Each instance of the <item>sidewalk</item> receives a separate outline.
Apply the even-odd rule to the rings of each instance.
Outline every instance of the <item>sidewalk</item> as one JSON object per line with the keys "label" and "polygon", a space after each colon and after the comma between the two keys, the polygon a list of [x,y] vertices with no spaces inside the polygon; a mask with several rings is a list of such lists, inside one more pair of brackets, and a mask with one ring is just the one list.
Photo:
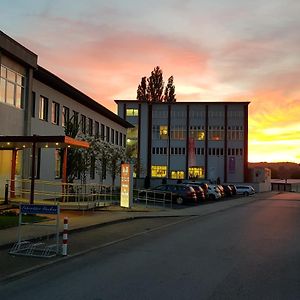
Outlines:
{"label": "sidewalk", "polygon": [[[130,209],[123,208],[114,206],[101,208],[101,209],[93,211],[76,211],[62,210],[60,216],[60,225],[59,231],[63,232],[63,221],[64,217],[68,217],[69,225],[69,232],[91,229],[92,228],[118,222],[122,222],[127,220],[139,218],[170,217],[199,216],[205,215],[233,207],[251,202],[259,198],[261,194],[256,194],[256,195],[248,197],[235,198],[228,200],[211,203],[204,205],[192,206],[179,209],[174,209],[158,207],[147,207],[140,205],[134,205],[134,207]],[[25,225],[21,226],[21,240],[27,240],[36,239],[51,234],[45,228],[38,223],[35,225]],[[6,229],[0,230],[0,249],[11,247],[17,240],[18,234],[18,226]],[[48,222],[43,222],[40,224],[53,224],[53,220]]]}

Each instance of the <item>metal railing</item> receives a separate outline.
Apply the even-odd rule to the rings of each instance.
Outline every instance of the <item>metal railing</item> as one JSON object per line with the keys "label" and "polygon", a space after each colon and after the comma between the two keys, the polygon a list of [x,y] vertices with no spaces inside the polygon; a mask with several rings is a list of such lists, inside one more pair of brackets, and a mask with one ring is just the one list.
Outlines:
{"label": "metal railing", "polygon": [[135,190],[134,193],[134,203],[138,203],[145,204],[146,208],[148,206],[160,206],[164,207],[168,206],[172,209],[172,199],[173,195],[171,192],[167,192],[151,190]]}
{"label": "metal railing", "polygon": [[[100,184],[65,183],[39,180],[35,180],[34,197],[35,201],[44,201],[57,203],[60,202],[72,204],[73,203],[79,207],[91,209],[100,206],[115,204],[119,204],[120,198],[120,192],[119,188],[113,188],[112,186]],[[9,186],[9,190],[10,200],[25,199],[29,199],[31,191],[30,187],[31,181],[30,179],[21,179],[23,180],[6,181]]]}

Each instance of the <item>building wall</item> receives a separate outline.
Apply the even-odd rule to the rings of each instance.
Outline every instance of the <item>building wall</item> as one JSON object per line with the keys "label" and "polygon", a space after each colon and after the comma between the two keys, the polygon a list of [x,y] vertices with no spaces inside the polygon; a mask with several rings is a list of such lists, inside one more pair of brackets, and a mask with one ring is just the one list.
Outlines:
{"label": "building wall", "polygon": [[[24,47],[0,31],[0,63],[1,67],[0,90],[0,135],[12,136],[33,135],[64,135],[64,128],[62,125],[62,109],[64,105],[69,108],[71,118],[73,110],[79,113],[79,121],[81,114],[86,116],[87,125],[89,118],[93,120],[94,127],[96,120],[99,124],[99,136],[101,133],[101,124],[104,125],[106,135],[106,129],[109,128],[110,137],[109,142],[117,144],[122,147],[126,145],[126,135],[127,129],[130,125],[114,114],[50,72],[37,65],[37,55]],[[40,149],[40,163],[39,178],[45,180],[51,180],[61,181],[61,179],[55,177],[55,149]],[[10,179],[12,151],[6,150],[0,151],[0,197],[4,196],[4,185],[6,180]],[[31,156],[30,149],[18,151],[17,160],[18,177],[29,178],[30,172]],[[48,98],[48,121],[39,119],[40,99],[41,96]],[[51,117],[51,109],[53,101],[59,104],[58,118],[58,124],[53,123]],[[21,90],[22,97],[17,97],[15,92],[14,99],[6,97],[8,88],[12,91],[12,84],[15,91]],[[103,183],[107,184],[111,184],[111,177],[108,173]],[[98,183],[101,181],[99,176],[96,171],[94,182]],[[112,141],[112,132],[115,136],[114,142]],[[116,142],[116,133],[118,133],[118,143]],[[22,98],[21,102],[18,100]]]}
{"label": "building wall", "polygon": [[[184,173],[184,178],[188,178],[190,174],[189,166],[201,169],[200,176],[213,181],[230,182],[245,182],[248,147],[248,138],[247,110],[248,102],[177,102],[172,104],[162,103],[153,103],[125,100],[116,100],[119,116],[124,117],[135,125],[139,123],[142,134],[139,138],[140,144],[140,158],[147,169],[143,174],[151,175],[151,166],[167,166],[167,178],[172,178],[172,171],[177,171]],[[140,107],[138,117],[130,118],[126,115],[126,110]],[[168,130],[167,135],[162,138],[159,131],[165,128]],[[141,174],[140,178],[146,177]]]}

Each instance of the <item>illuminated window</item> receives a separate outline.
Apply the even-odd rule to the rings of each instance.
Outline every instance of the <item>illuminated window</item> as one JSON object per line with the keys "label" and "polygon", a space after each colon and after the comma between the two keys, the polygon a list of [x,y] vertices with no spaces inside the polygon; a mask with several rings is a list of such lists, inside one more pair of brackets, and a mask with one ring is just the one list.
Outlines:
{"label": "illuminated window", "polygon": [[184,171],[171,171],[171,178],[174,179],[184,179],[185,174]]}
{"label": "illuminated window", "polygon": [[48,98],[41,96],[40,95],[39,108],[39,119],[46,121],[48,121]]}
{"label": "illuminated window", "polygon": [[189,131],[190,137],[190,138],[194,138],[196,140],[203,140],[205,139],[205,135],[204,126],[191,126],[190,129],[190,133]]}
{"label": "illuminated window", "polygon": [[204,168],[202,167],[189,167],[189,178],[192,179],[204,178]]}
{"label": "illuminated window", "polygon": [[151,166],[151,176],[154,177],[162,178],[167,177],[167,166]]}
{"label": "illuminated window", "polygon": [[168,126],[160,126],[160,139],[167,139],[168,137]]}
{"label": "illuminated window", "polygon": [[137,109],[130,108],[126,109],[126,116],[130,116],[128,117],[133,116],[138,116],[139,114],[139,113],[138,109]]}

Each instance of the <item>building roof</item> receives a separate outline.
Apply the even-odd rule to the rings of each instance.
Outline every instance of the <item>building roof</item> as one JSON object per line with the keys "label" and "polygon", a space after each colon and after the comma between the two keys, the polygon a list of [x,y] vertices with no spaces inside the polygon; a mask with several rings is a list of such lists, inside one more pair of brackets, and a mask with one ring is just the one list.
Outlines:
{"label": "building roof", "polygon": [[169,104],[174,105],[199,104],[199,103],[204,104],[210,104],[214,105],[221,104],[240,104],[249,105],[250,103],[250,101],[204,101],[200,100],[190,101],[184,101],[168,103],[169,102],[148,102],[131,99],[129,100],[120,100],[118,99],[113,101],[118,104],[121,103],[139,103],[137,104],[144,103],[149,103],[161,105],[165,105]]}
{"label": "building roof", "polygon": [[16,60],[26,64],[30,66],[30,67],[37,68],[37,55],[16,41],[10,37],[0,30],[0,50],[5,54],[9,56],[11,56]]}
{"label": "building roof", "polygon": [[102,105],[83,93],[60,78],[44,68],[39,66],[34,72],[34,78],[43,83],[55,89],[65,95],[71,98],[81,104],[93,110],[110,119],[120,125],[126,128],[132,128],[133,126],[132,124],[126,121]]}

